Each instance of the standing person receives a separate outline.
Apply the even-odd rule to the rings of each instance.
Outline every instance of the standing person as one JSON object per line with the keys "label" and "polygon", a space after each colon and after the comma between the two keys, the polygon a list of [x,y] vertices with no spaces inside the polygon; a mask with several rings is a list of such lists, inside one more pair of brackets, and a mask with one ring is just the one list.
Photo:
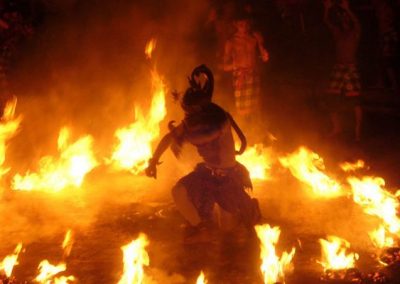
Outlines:
{"label": "standing person", "polygon": [[350,108],[354,111],[355,123],[354,131],[355,141],[359,142],[361,138],[362,114],[361,102],[360,98],[361,94],[361,87],[359,71],[358,72],[356,56],[359,44],[361,29],[360,24],[358,19],[350,9],[348,0],[340,0],[333,4],[331,0],[324,0],[324,19],[332,34],[335,44],[336,57],[329,84],[328,93],[331,99],[331,111],[330,116],[332,124],[332,130],[330,136],[336,136],[342,133],[342,123],[340,113]]}
{"label": "standing person", "polygon": [[373,0],[373,4],[375,9],[375,13],[377,18],[380,38],[380,69],[382,69],[379,75],[380,85],[383,85],[385,75],[389,81],[390,86],[393,90],[395,94],[399,94],[399,77],[398,68],[399,36],[397,31],[396,31],[395,14],[390,4],[385,0]]}
{"label": "standing person", "polygon": [[257,67],[259,59],[263,62],[269,61],[269,55],[264,45],[264,41],[261,34],[251,29],[250,20],[247,16],[240,16],[235,19],[233,24],[236,30],[232,37],[225,43],[223,69],[228,72],[232,72],[233,80],[233,85],[236,113],[240,117],[242,122],[249,124],[254,124],[260,117],[260,107],[261,103],[260,96],[260,84],[259,71]]}
{"label": "standing person", "polygon": [[[220,107],[211,102],[213,87],[213,77],[208,68],[203,65],[194,69],[190,81],[191,87],[187,89],[181,101],[181,105],[185,113],[183,121],[175,127],[170,122],[170,132],[163,137],[150,160],[146,173],[149,177],[156,177],[159,160],[164,151],[170,147],[178,157],[181,145],[185,142],[193,144],[204,161],[198,164],[192,172],[179,180],[172,190],[173,198],[178,209],[189,224],[185,242],[190,243],[208,240],[210,230],[207,229],[214,223],[213,213],[214,205],[218,204],[220,211],[220,228],[227,231],[232,231],[238,228],[252,228],[261,218],[257,200],[252,198],[247,194],[246,189],[251,189],[252,185],[247,168],[235,160],[235,155],[244,151],[246,144],[245,137],[231,116]],[[242,140],[242,148],[236,153],[232,133],[232,126]],[[195,77],[202,74],[206,75],[207,79],[204,88],[201,88]]]}

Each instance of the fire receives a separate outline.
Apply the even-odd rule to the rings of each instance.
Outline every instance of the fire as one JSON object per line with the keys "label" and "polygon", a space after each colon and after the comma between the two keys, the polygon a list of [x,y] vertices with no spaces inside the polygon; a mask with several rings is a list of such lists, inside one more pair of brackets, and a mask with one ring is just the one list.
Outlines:
{"label": "fire", "polygon": [[13,137],[18,129],[20,124],[22,120],[22,116],[18,116],[17,118],[14,118],[14,114],[16,108],[17,100],[15,96],[13,99],[8,101],[4,109],[0,124],[0,177],[8,172],[9,168],[2,168],[3,163],[4,165],[6,150],[6,146],[7,141]]}
{"label": "fire", "polygon": [[343,194],[340,184],[321,171],[325,170],[323,159],[319,155],[311,151],[304,147],[300,147],[298,151],[295,152],[284,157],[278,158],[283,167],[288,168],[295,177],[304,183],[312,187],[314,193],[319,196],[328,197],[337,197]]}
{"label": "fire", "polygon": [[152,53],[154,50],[156,46],[156,39],[152,39],[146,43],[145,50],[145,54],[147,59],[151,59],[152,55]]}
{"label": "fire", "polygon": [[141,108],[137,107],[135,109],[135,122],[126,127],[118,129],[115,134],[119,141],[119,143],[112,154],[111,160],[117,169],[125,169],[130,170],[134,173],[137,174],[146,168],[148,159],[151,158],[152,152],[152,142],[159,137],[160,131],[159,123],[163,120],[166,115],[165,97],[166,89],[165,85],[160,75],[156,71],[152,71],[153,95],[151,104],[151,108],[147,116],[144,116]]}
{"label": "fire", "polygon": [[93,138],[88,135],[81,138],[72,144],[68,143],[70,133],[68,128],[62,128],[59,135],[58,142],[58,148],[61,153],[58,159],[51,156],[42,157],[39,163],[39,169],[38,173],[26,173],[25,177],[18,174],[14,176],[12,187],[16,190],[24,190],[29,191],[38,189],[48,191],[57,192],[63,189],[71,186],[78,187],[82,184],[85,175],[98,165],[98,163],[92,151]]}
{"label": "fire", "polygon": [[66,233],[65,237],[62,244],[62,248],[64,251],[64,256],[69,256],[72,249],[73,241],[72,234],[72,230],[68,230]]}
{"label": "fire", "polygon": [[118,284],[142,284],[145,276],[143,266],[149,266],[149,255],[145,249],[149,242],[146,236],[142,232],[137,239],[126,245],[121,247],[124,257],[124,271],[122,276]]}
{"label": "fire", "polygon": [[379,228],[369,233],[369,235],[375,247],[382,249],[392,247],[394,247],[395,243],[394,238],[387,235],[387,232],[384,226],[382,224]]}
{"label": "fire", "polygon": [[325,271],[328,270],[340,270],[345,269],[354,268],[355,262],[359,257],[357,253],[351,253],[347,254],[346,249],[350,248],[350,243],[345,240],[335,236],[328,236],[326,241],[324,238],[319,240],[321,245],[322,251],[322,259],[319,263],[323,266]]}
{"label": "fire", "polygon": [[280,233],[279,227],[271,227],[268,223],[263,225],[256,225],[255,228],[257,235],[260,240],[261,244],[261,252],[260,257],[262,261],[261,268],[263,275],[264,279],[264,283],[276,283],[284,280],[285,273],[289,272],[293,268],[291,263],[295,253],[295,248],[292,248],[291,253],[284,252],[280,258],[276,254],[275,247],[279,239]]}
{"label": "fire", "polygon": [[340,164],[340,167],[343,171],[348,172],[355,171],[359,169],[361,169],[365,167],[365,162],[362,160],[357,160],[357,161],[353,163],[347,162],[343,162],[345,163]]}
{"label": "fire", "polygon": [[399,203],[397,198],[395,195],[384,189],[385,183],[384,179],[377,177],[370,177],[366,176],[361,179],[354,177],[348,178],[348,181],[351,186],[353,193],[353,200],[362,207],[365,213],[379,217],[384,223],[386,229],[391,233],[395,234],[400,232],[400,220],[397,214]]}
{"label": "fire", "polygon": [[237,156],[237,160],[241,163],[246,166],[250,173],[251,179],[256,180],[266,180],[270,178],[269,173],[270,168],[271,169],[272,165],[271,150],[263,146],[263,144],[256,144],[249,148],[241,155]]}
{"label": "fire", "polygon": [[67,284],[76,280],[74,276],[66,276],[54,277],[58,274],[65,271],[66,269],[66,265],[65,263],[61,263],[57,265],[54,265],[50,264],[48,260],[44,260],[39,264],[38,268],[40,273],[36,276],[35,281],[41,283],[46,284],[50,283],[61,284]]}
{"label": "fire", "polygon": [[207,284],[207,279],[206,281],[205,276],[202,270],[201,272],[197,279],[196,284]]}
{"label": "fire", "polygon": [[7,276],[5,277],[9,277],[13,274],[12,273],[14,266],[18,264],[18,256],[22,249],[22,243],[19,243],[14,250],[14,253],[5,257],[1,263],[0,261],[0,271],[4,271],[4,274]]}

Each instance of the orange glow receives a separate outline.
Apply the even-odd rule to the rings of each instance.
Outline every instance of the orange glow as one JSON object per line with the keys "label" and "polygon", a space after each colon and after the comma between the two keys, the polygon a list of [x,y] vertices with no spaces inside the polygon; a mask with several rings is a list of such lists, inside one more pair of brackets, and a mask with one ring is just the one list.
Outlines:
{"label": "orange glow", "polygon": [[16,247],[13,254],[6,256],[0,264],[0,271],[3,271],[6,276],[6,277],[10,277],[12,274],[13,269],[15,265],[19,264],[18,261],[18,257],[20,252],[22,248],[22,243],[19,243]]}
{"label": "orange glow", "polygon": [[246,166],[246,167],[250,173],[251,180],[265,180],[270,179],[269,172],[272,166],[272,156],[271,149],[263,146],[263,144],[256,144],[251,147],[247,148],[245,152],[241,155],[237,155],[237,160],[241,163]]}
{"label": "orange glow", "polygon": [[196,284],[207,284],[207,279],[206,281],[205,276],[202,270],[201,272],[197,279]]}
{"label": "orange glow", "polygon": [[40,283],[47,284],[51,283],[60,284],[67,284],[75,281],[75,277],[73,276],[66,276],[54,277],[58,274],[65,271],[66,269],[66,265],[65,263],[61,263],[57,265],[54,265],[50,264],[48,260],[43,260],[39,265],[38,270],[39,268],[39,274],[36,276],[35,281]]}
{"label": "orange glow", "polygon": [[62,248],[64,251],[64,256],[69,256],[72,249],[73,244],[72,231],[70,230],[69,229],[66,233],[65,237],[62,244]]}
{"label": "orange glow", "polygon": [[339,196],[344,194],[339,183],[331,178],[323,172],[325,168],[323,160],[320,156],[304,147],[300,147],[297,151],[284,157],[278,158],[283,167],[288,168],[292,174],[294,176],[302,182],[308,185],[312,188],[314,194],[318,196],[330,198]]}
{"label": "orange glow", "polygon": [[260,266],[264,279],[264,283],[269,284],[280,282],[284,282],[284,275],[289,272],[293,269],[292,260],[294,256],[295,252],[295,248],[293,247],[290,253],[284,252],[280,258],[276,255],[276,251],[275,247],[279,239],[280,233],[279,227],[271,227],[267,224],[262,225],[256,225],[255,228],[257,235],[260,240],[260,244],[261,248],[260,257],[262,261],[261,268]]}
{"label": "orange glow", "polygon": [[322,257],[321,261],[318,261],[324,268],[325,271],[329,269],[330,270],[338,270],[345,269],[354,268],[355,262],[359,257],[357,253],[351,253],[347,254],[346,249],[350,248],[350,243],[345,240],[335,236],[328,236],[326,241],[324,238],[319,240],[322,250]]}
{"label": "orange glow", "polygon": [[145,50],[145,54],[147,59],[151,59],[152,55],[152,53],[154,50],[156,46],[156,39],[152,39],[146,43]]}
{"label": "orange glow", "polygon": [[18,116],[17,118],[14,118],[14,115],[16,107],[17,101],[16,97],[15,97],[7,102],[3,112],[3,115],[0,121],[0,177],[10,170],[2,167],[5,161],[6,150],[7,146],[7,141],[13,137],[17,131],[22,120],[22,116]]}
{"label": "orange glow", "polygon": [[140,107],[135,107],[135,122],[126,127],[118,129],[115,134],[119,141],[119,143],[112,154],[111,161],[113,165],[116,169],[123,169],[132,171],[135,175],[141,172],[147,167],[148,161],[152,155],[152,142],[158,138],[160,134],[160,130],[159,123],[165,118],[166,114],[165,98],[166,88],[162,79],[158,73],[154,70],[152,73],[152,83],[153,95],[150,110],[146,117]]}
{"label": "orange glow", "polygon": [[24,176],[18,174],[14,176],[12,185],[13,189],[30,191],[35,190],[40,190],[52,192],[57,192],[69,187],[80,187],[86,174],[99,164],[94,156],[92,148],[93,140],[89,135],[79,139],[75,143],[71,144],[68,143],[70,133],[67,128],[62,128],[59,135],[58,142],[58,147],[60,154],[58,158],[50,156],[42,157],[39,163],[39,169],[37,173],[28,173]]}
{"label": "orange glow", "polygon": [[357,161],[353,163],[347,162],[341,163],[340,166],[341,169],[346,172],[357,171],[355,170],[361,169],[365,167],[365,162],[362,160],[357,160]]}
{"label": "orange glow", "polygon": [[118,283],[119,284],[142,284],[145,276],[143,266],[149,266],[149,255],[145,249],[149,242],[146,236],[142,232],[137,239],[126,245],[121,247],[123,253],[124,271],[122,276]]}

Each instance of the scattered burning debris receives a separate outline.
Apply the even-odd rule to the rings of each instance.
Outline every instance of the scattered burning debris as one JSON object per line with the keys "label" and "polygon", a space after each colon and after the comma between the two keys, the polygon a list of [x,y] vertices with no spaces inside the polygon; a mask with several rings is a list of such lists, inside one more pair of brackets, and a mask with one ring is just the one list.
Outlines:
{"label": "scattered burning debris", "polygon": [[358,283],[358,279],[361,279],[361,274],[355,267],[355,261],[359,258],[358,254],[354,253],[347,253],[346,250],[350,247],[350,243],[345,240],[335,236],[328,236],[327,240],[323,239],[320,239],[320,242],[322,250],[322,256],[321,261],[317,261],[324,267],[324,276],[321,278],[324,280],[343,280],[351,282]]}
{"label": "scattered burning debris", "polygon": [[0,283],[14,283],[16,279],[12,278],[12,273],[15,265],[18,265],[18,256],[22,249],[22,243],[19,243],[15,249],[13,254],[6,256],[0,264]]}
{"label": "scattered burning debris", "polygon": [[280,258],[276,253],[276,245],[279,239],[280,233],[279,227],[272,227],[268,224],[254,226],[257,234],[257,235],[260,240],[260,247],[261,249],[260,256],[262,263],[260,268],[263,275],[264,283],[266,284],[281,283],[285,279],[285,274],[293,270],[292,260],[294,256],[295,252],[294,246],[289,253],[285,251]]}
{"label": "scattered burning debris", "polygon": [[123,253],[124,271],[122,276],[118,283],[119,284],[139,284],[144,283],[145,275],[144,270],[144,266],[149,266],[150,260],[146,248],[148,246],[149,242],[146,235],[140,234],[137,239],[126,245],[121,247]]}

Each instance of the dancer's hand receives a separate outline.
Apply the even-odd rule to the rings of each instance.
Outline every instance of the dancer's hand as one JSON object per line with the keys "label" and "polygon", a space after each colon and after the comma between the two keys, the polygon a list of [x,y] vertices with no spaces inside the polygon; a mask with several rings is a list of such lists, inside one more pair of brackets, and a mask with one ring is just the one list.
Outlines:
{"label": "dancer's hand", "polygon": [[145,170],[145,172],[148,177],[152,177],[156,179],[157,177],[157,162],[153,162],[155,161],[151,159],[149,160],[149,164]]}

